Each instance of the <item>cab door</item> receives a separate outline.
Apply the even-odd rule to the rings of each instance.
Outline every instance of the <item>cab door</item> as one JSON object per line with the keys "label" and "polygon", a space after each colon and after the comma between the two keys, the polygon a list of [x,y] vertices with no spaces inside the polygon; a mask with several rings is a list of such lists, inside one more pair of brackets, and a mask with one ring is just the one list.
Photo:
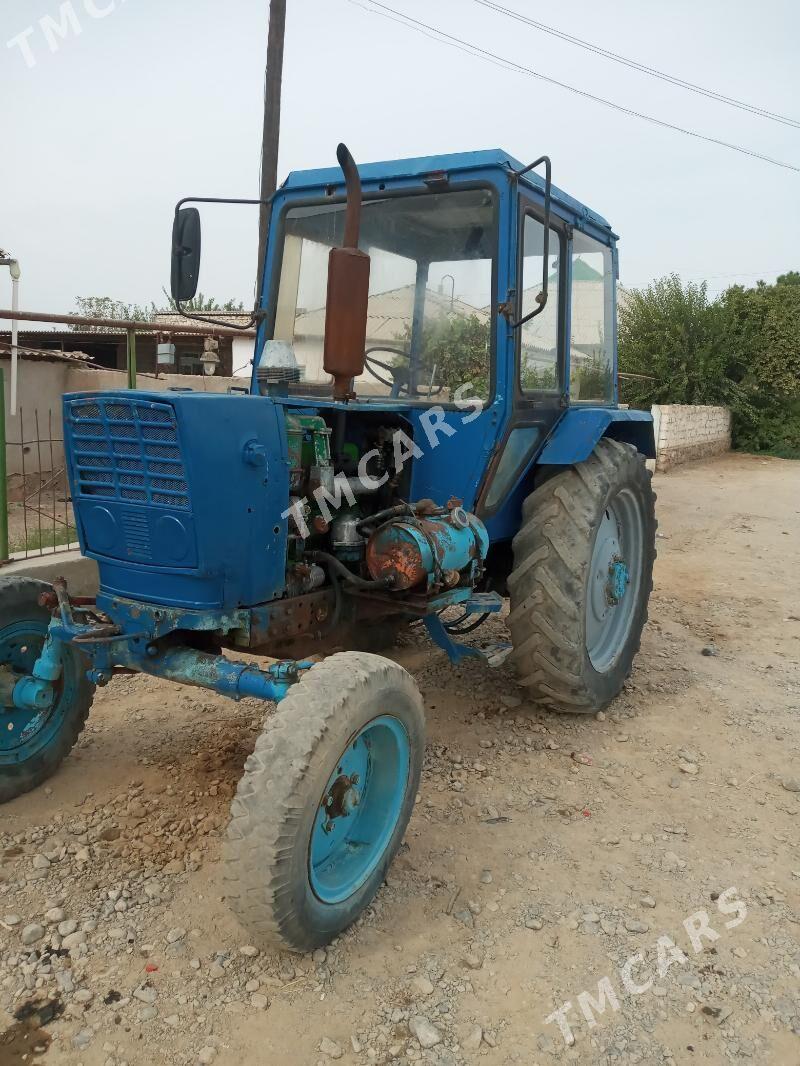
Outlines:
{"label": "cab door", "polygon": [[[545,243],[544,211],[541,203],[521,192],[519,202],[516,270],[517,290],[515,322],[523,322],[513,330],[512,346],[514,363],[511,418],[492,459],[479,497],[477,511],[487,524],[493,541],[510,537],[518,530],[523,480],[541,446],[567,405],[566,371],[566,341],[568,326],[568,283],[569,227],[564,221],[551,215],[548,239]],[[545,274],[547,298],[542,310],[525,322],[525,318],[538,306],[537,298],[543,290]]]}

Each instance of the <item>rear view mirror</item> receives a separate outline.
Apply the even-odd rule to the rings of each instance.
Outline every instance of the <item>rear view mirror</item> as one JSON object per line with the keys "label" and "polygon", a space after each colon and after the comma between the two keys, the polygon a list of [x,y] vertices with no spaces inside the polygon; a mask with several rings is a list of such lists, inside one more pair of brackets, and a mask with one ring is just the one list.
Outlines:
{"label": "rear view mirror", "polygon": [[201,226],[200,213],[196,207],[177,209],[175,216],[172,240],[171,287],[172,298],[179,302],[191,300],[196,294],[198,285],[201,250]]}

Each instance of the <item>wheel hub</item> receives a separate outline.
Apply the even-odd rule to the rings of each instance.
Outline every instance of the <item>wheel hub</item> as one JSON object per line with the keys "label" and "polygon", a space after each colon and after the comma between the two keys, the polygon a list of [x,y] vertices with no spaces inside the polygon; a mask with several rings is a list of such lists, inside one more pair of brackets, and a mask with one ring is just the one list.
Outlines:
{"label": "wheel hub", "polygon": [[[0,630],[0,765],[22,761],[33,751],[50,742],[50,733],[57,730],[60,719],[59,703],[64,687],[62,679],[53,683],[49,699],[38,698],[42,695],[41,683],[31,676],[35,664],[40,655],[45,642],[46,628],[35,622],[22,620]],[[22,689],[29,690],[30,699],[24,707],[15,705],[14,692],[20,693]]]}
{"label": "wheel hub", "polygon": [[630,580],[629,570],[624,560],[616,557],[608,569],[608,579],[606,585],[606,598],[609,606],[617,606],[621,601],[625,593]]}
{"label": "wheel hub", "polygon": [[381,715],[370,722],[354,735],[340,755],[319,803],[309,846],[309,880],[315,895],[324,903],[337,903],[352,895],[379,863],[399,818],[407,786],[410,761],[409,740],[402,723],[391,715]]}
{"label": "wheel hub", "polygon": [[643,559],[643,521],[640,503],[630,490],[624,489],[610,501],[597,529],[590,565],[586,607],[586,645],[590,661],[597,672],[608,671],[620,654],[628,635],[637,604]]}
{"label": "wheel hub", "polygon": [[323,806],[328,819],[323,826],[323,830],[326,834],[331,832],[335,827],[333,822],[338,818],[349,817],[360,803],[361,795],[357,787],[359,780],[359,774],[355,773],[348,775],[340,775],[333,784],[324,799]]}

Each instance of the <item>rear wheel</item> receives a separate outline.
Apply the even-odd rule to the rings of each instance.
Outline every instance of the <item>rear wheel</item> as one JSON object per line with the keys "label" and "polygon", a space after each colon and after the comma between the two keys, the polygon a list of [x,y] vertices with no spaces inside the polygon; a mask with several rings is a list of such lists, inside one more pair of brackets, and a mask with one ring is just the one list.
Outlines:
{"label": "rear wheel", "polygon": [[0,670],[5,676],[3,690],[6,694],[0,707],[0,802],[5,802],[33,789],[51,776],[74,745],[85,723],[93,699],[94,687],[86,677],[87,664],[78,651],[67,646],[62,648],[62,673],[55,685],[56,697],[52,707],[45,711],[23,711],[11,706],[10,694],[15,678],[29,675],[43,647],[50,619],[50,611],[39,606],[38,597],[50,585],[28,578],[0,578]]}
{"label": "rear wheel", "polygon": [[347,652],[333,655],[311,669],[287,695],[257,741],[234,799],[225,849],[226,896],[239,919],[256,941],[306,951],[325,944],[351,924],[372,901],[400,844],[413,809],[419,783],[424,746],[424,716],[421,697],[412,678],[397,664],[369,653]]}
{"label": "rear wheel", "polygon": [[555,710],[588,713],[601,709],[617,695],[629,675],[646,619],[655,555],[655,497],[643,458],[632,446],[604,438],[588,460],[558,474],[536,489],[523,506],[523,526],[514,540],[514,568],[508,581],[511,598],[509,622],[514,648],[511,658],[523,685],[529,688],[534,699]]}

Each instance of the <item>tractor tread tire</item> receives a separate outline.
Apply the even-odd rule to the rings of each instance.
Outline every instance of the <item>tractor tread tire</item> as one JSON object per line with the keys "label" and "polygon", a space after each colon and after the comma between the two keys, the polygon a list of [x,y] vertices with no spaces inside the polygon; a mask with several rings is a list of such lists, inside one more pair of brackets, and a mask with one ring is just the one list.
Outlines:
{"label": "tractor tread tire", "polygon": [[[259,736],[233,800],[229,825],[223,851],[226,899],[239,920],[259,945],[306,952],[327,942],[356,918],[375,894],[402,840],[418,791],[424,744],[424,710],[419,690],[410,675],[395,662],[366,652],[343,652],[332,655],[303,675],[287,694]],[[330,770],[325,770],[320,784],[319,769],[328,735],[347,719],[348,709],[366,702],[372,690],[384,683],[405,697],[417,735],[411,738],[411,769],[407,803],[378,869],[367,880],[365,897],[336,929],[321,933],[303,921],[295,853],[310,811],[315,813]]]}
{"label": "tractor tread tire", "polygon": [[[0,767],[0,804],[5,803],[34,789],[52,776],[75,745],[86,724],[96,688],[85,675],[84,663],[81,665],[77,696],[72,708],[65,716],[63,727],[50,747],[22,764]],[[16,576],[0,577],[0,629],[14,621],[27,617],[49,622],[50,612],[38,604],[39,593],[53,589],[48,583],[28,577]],[[81,654],[73,650],[72,654]]]}
{"label": "tractor tread tire", "polygon": [[[553,476],[527,497],[522,506],[522,526],[513,541],[514,567],[508,579],[511,607],[508,620],[513,646],[510,660],[518,675],[520,684],[529,690],[531,699],[551,710],[568,713],[594,714],[616,696],[630,673],[647,617],[647,603],[652,587],[656,524],[651,477],[640,454],[630,445],[604,437],[587,460]],[[585,612],[586,582],[597,524],[613,491],[621,483],[634,487],[642,500],[643,533],[640,602],[618,660],[606,676],[595,673],[585,648]]]}

